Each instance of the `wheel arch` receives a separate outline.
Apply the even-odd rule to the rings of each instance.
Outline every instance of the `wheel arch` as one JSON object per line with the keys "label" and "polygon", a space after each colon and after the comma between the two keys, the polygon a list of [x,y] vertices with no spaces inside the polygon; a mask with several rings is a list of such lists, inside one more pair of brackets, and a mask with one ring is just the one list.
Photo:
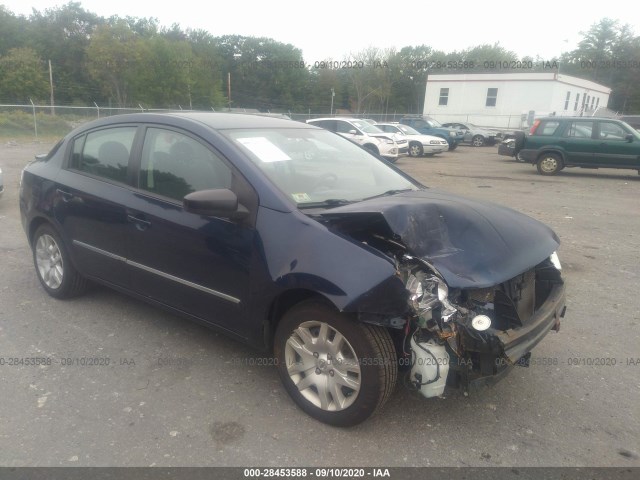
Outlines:
{"label": "wheel arch", "polygon": [[372,152],[376,155],[380,155],[380,151],[378,147],[374,144],[369,142],[366,143],[362,145],[363,148]]}
{"label": "wheel arch", "polygon": [[536,164],[543,155],[552,154],[557,154],[560,158],[564,165],[565,163],[566,165],[566,157],[565,152],[559,149],[551,147],[552,148],[546,148],[542,147],[539,151],[535,158],[535,162]]}
{"label": "wheel arch", "polygon": [[270,351],[273,347],[273,341],[275,332],[280,321],[287,311],[301,303],[313,299],[327,304],[337,309],[337,307],[325,296],[313,290],[302,288],[295,288],[279,293],[276,297],[272,299],[267,312],[267,317],[264,326],[264,346]]}
{"label": "wheel arch", "polygon": [[52,222],[48,219],[41,216],[37,216],[32,219],[28,225],[27,234],[29,245],[33,245],[33,239],[36,232],[38,228],[44,224],[48,224],[53,228],[60,234],[60,229]]}

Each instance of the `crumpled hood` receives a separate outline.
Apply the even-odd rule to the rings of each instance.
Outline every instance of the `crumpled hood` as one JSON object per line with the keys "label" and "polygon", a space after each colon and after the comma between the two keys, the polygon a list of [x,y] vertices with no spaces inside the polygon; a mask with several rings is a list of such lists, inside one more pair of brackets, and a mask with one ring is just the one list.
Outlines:
{"label": "crumpled hood", "polygon": [[405,245],[411,255],[424,259],[437,269],[451,288],[485,288],[504,282],[530,269],[551,255],[559,245],[559,239],[549,227],[525,215],[505,207],[466,198],[433,189],[428,189],[372,199],[328,210],[320,214],[329,224],[336,222],[340,224],[339,230],[344,234],[364,231],[368,228],[375,229],[388,228],[387,235]]}

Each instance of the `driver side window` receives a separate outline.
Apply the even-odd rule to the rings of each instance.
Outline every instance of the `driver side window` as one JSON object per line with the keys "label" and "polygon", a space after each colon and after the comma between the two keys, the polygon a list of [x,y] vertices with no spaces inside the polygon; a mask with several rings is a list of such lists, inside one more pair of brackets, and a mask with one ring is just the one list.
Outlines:
{"label": "driver side window", "polygon": [[199,190],[227,188],[231,188],[231,170],[215,153],[201,143],[190,137],[174,131],[160,128],[148,128],[145,136],[139,178],[139,188],[154,193],[180,201],[188,194]]}

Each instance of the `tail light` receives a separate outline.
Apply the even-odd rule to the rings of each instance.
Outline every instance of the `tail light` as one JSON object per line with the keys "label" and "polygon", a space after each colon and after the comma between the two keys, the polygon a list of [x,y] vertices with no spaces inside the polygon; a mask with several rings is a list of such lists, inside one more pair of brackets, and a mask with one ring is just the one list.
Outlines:
{"label": "tail light", "polygon": [[540,123],[540,120],[535,120],[531,128],[529,133],[530,135],[534,135],[536,130]]}

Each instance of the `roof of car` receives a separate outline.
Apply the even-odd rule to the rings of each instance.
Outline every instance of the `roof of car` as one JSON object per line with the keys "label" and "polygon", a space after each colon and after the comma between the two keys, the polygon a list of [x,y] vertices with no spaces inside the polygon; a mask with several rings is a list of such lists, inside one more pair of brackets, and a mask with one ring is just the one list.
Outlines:
{"label": "roof of car", "polygon": [[618,118],[605,117],[577,116],[548,116],[544,117],[540,117],[535,120],[582,120],[587,121],[592,120],[623,121],[622,119]]}
{"label": "roof of car", "polygon": [[173,118],[179,118],[200,123],[216,130],[250,128],[318,128],[298,121],[268,116],[264,116],[253,114],[213,112],[190,112],[178,111],[176,112],[165,112],[161,113],[153,112],[137,113],[117,115],[105,118],[95,122],[96,125],[101,124],[105,125],[117,123],[138,122],[161,122]]}
{"label": "roof of car", "polygon": [[330,120],[336,120],[357,121],[365,121],[365,119],[358,118],[352,117],[323,117],[319,118],[315,118],[307,120],[307,122],[311,121]]}

